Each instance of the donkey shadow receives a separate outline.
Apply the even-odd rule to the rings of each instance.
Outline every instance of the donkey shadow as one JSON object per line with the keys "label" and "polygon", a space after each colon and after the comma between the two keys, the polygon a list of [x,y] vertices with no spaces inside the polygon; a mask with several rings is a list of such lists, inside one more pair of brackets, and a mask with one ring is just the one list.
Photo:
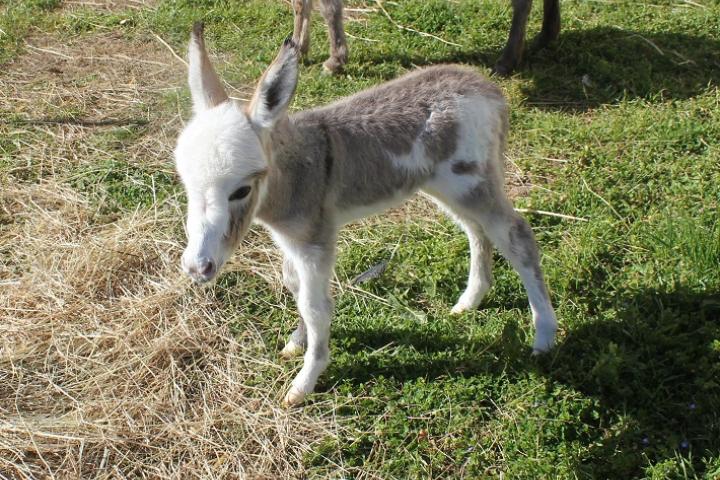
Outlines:
{"label": "donkey shadow", "polygon": [[[558,40],[546,48],[540,50],[528,48],[516,76],[531,81],[521,87],[529,105],[550,110],[584,111],[604,104],[615,104],[624,99],[644,99],[650,101],[691,98],[720,83],[720,42],[708,38],[680,33],[665,32],[661,33],[626,30],[612,27],[598,27],[585,30],[562,31]],[[409,69],[419,66],[446,63],[463,63],[491,68],[501,53],[500,48],[480,49],[469,48],[448,54],[434,54],[427,56],[402,54],[376,55],[368,53],[369,57],[358,59],[376,65],[392,60]]]}
{"label": "donkey shadow", "polygon": [[[578,438],[586,445],[592,445],[575,466],[577,478],[631,478],[643,475],[642,466],[684,455],[700,475],[703,469],[702,456],[720,456],[720,396],[718,351],[712,340],[717,338],[720,318],[720,292],[708,295],[681,290],[663,292],[650,289],[611,296],[592,305],[595,311],[616,311],[613,320],[599,319],[571,329],[551,353],[540,357],[531,357],[529,343],[517,323],[508,322],[496,340],[473,341],[460,330],[437,335],[408,330],[344,328],[333,330],[334,340],[346,344],[353,353],[365,351],[365,355],[353,355],[349,363],[330,366],[323,382],[326,388],[336,382],[348,382],[359,387],[379,375],[398,385],[414,380],[488,375],[520,380],[532,374],[546,378],[549,394],[554,385],[561,384],[597,401],[597,417],[582,418],[592,433],[581,433]],[[410,346],[421,353],[407,360],[393,356],[392,361],[371,353],[388,345]],[[618,422],[620,414],[627,419],[620,430],[608,435],[603,426]],[[457,352],[472,352],[462,356]]]}

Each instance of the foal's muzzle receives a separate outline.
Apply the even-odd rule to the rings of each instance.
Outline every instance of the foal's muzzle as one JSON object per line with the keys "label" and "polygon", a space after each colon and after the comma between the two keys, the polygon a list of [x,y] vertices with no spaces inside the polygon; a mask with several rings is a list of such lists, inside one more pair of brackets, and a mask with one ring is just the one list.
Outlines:
{"label": "foal's muzzle", "polygon": [[181,263],[184,271],[195,281],[199,283],[203,283],[212,280],[217,272],[217,264],[207,257],[201,257],[187,262],[183,256]]}

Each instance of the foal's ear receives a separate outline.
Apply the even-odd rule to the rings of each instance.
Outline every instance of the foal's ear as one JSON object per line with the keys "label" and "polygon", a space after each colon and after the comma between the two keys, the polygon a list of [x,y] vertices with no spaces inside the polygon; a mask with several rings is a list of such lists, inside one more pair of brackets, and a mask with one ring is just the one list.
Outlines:
{"label": "foal's ear", "polygon": [[287,109],[294,93],[297,84],[298,72],[298,55],[297,46],[291,38],[286,38],[277,56],[261,78],[248,108],[248,115],[252,123],[261,129],[270,129],[281,118],[287,114]]}
{"label": "foal's ear", "polygon": [[193,104],[193,108],[196,113],[209,109],[222,103],[228,99],[228,97],[219,80],[211,64],[205,47],[203,34],[204,26],[202,22],[196,22],[193,27],[188,51],[189,63],[189,71],[188,78]]}

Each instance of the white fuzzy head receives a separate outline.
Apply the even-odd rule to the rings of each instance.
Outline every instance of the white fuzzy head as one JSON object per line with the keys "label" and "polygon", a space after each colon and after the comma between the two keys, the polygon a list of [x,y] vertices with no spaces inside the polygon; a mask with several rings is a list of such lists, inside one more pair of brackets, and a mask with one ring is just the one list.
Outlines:
{"label": "white fuzzy head", "polygon": [[211,65],[204,45],[202,24],[195,24],[189,47],[189,82],[195,115],[179,136],[175,152],[176,167],[186,191],[188,203],[187,227],[188,243],[182,257],[182,267],[195,281],[204,282],[213,279],[249,229],[264,186],[264,180],[271,163],[272,149],[269,143],[270,133],[277,122],[287,116],[287,108],[294,92],[297,80],[297,54],[294,42],[286,41],[276,59],[264,74],[250,103],[244,106],[229,99]]}

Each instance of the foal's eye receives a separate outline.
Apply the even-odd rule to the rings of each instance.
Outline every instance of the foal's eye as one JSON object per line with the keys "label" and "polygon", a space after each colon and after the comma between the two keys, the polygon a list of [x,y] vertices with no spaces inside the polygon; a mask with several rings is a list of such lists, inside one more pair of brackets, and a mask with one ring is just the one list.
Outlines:
{"label": "foal's eye", "polygon": [[244,186],[239,188],[229,197],[229,201],[239,200],[244,198],[249,194],[251,190],[251,186]]}

